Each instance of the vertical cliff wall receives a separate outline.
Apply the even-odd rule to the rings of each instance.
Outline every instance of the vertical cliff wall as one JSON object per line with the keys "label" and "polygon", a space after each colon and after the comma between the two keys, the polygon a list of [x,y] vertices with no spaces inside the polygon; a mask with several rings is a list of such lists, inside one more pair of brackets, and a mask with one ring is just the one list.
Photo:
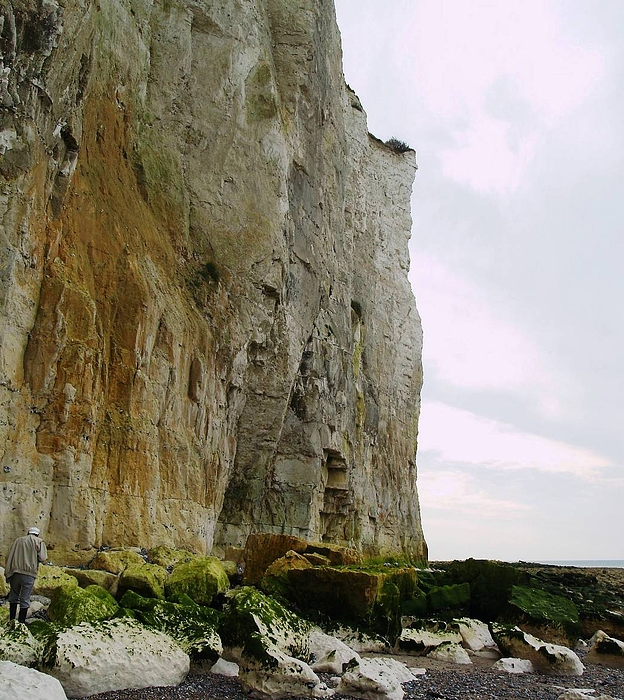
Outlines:
{"label": "vertical cliff wall", "polygon": [[403,551],[420,560],[426,556],[417,500],[415,457],[421,381],[421,328],[408,280],[409,199],[416,166],[413,151],[400,155],[370,136],[359,100],[343,83],[339,34],[330,0],[0,0],[0,237],[0,548],[35,522],[56,550],[55,561],[84,562],[99,545],[177,545],[204,551],[243,543],[250,531],[274,531],[354,545],[366,551]]}

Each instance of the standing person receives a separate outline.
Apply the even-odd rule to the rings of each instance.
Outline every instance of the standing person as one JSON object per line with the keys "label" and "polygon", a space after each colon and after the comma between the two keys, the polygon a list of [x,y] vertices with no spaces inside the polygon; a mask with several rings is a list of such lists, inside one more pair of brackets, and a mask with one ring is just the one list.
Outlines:
{"label": "standing person", "polygon": [[9,595],[10,613],[10,620],[16,620],[18,604],[20,608],[18,622],[25,623],[27,612],[30,606],[30,598],[38,571],[39,563],[47,561],[47,551],[45,543],[39,536],[40,530],[35,527],[30,527],[26,536],[19,537],[13,542],[6,560],[5,571],[5,577],[11,588]]}

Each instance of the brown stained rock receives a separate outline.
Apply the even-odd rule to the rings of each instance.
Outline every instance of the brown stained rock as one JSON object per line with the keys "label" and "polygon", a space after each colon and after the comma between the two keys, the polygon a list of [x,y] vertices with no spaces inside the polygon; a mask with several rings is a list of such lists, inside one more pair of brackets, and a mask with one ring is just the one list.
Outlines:
{"label": "brown stained rock", "polygon": [[269,566],[276,560],[282,557],[290,550],[300,553],[305,552],[307,547],[305,540],[292,536],[269,533],[255,533],[248,536],[245,551],[245,562],[244,583],[255,585],[259,583]]}
{"label": "brown stained rock", "polygon": [[341,546],[336,544],[322,543],[308,543],[306,553],[314,553],[328,558],[331,565],[349,565],[358,564],[362,562],[361,554],[355,549]]}

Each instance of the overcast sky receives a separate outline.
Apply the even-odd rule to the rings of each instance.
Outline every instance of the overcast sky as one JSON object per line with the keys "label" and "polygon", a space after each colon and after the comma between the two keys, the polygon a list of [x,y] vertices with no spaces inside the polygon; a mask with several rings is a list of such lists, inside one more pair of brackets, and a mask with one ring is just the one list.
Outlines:
{"label": "overcast sky", "polygon": [[431,559],[478,557],[519,560],[624,559],[624,309],[624,0],[334,0],[343,40],[345,78],[362,100],[371,132],[385,140],[394,135],[414,147],[419,165],[412,200],[411,280],[424,328],[424,385],[418,456],[421,511]]}

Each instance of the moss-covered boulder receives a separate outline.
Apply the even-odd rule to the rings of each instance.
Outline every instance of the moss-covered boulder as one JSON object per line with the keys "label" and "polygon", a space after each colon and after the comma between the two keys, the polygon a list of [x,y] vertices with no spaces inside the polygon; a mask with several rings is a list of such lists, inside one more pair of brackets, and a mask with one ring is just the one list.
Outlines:
{"label": "moss-covered boulder", "polygon": [[121,574],[125,569],[132,565],[140,565],[146,562],[144,558],[136,551],[124,549],[111,549],[99,552],[90,563],[89,568],[104,570],[117,575]]}
{"label": "moss-covered boulder", "polygon": [[392,640],[400,633],[401,601],[412,596],[416,586],[416,574],[412,568],[386,570],[373,568],[367,569],[361,568],[314,567],[305,569],[292,569],[287,573],[289,585],[288,595],[290,599],[303,609],[320,612],[334,619],[364,627],[376,634],[380,634]]}
{"label": "moss-covered boulder", "polygon": [[120,575],[118,585],[118,596],[122,596],[127,590],[132,590],[140,594],[149,598],[165,599],[165,585],[168,575],[166,570],[161,566],[142,562],[141,564],[132,564],[125,569]]}
{"label": "moss-covered boulder", "polygon": [[73,575],[69,575],[60,567],[49,565],[39,566],[38,574],[34,586],[33,593],[50,598],[52,598],[54,591],[60,587],[78,587],[78,581]]}
{"label": "moss-covered boulder", "polygon": [[13,621],[8,621],[0,625],[0,661],[10,661],[17,664],[28,667],[37,667],[40,663],[44,649],[44,644],[35,638],[26,625]]}
{"label": "moss-covered boulder", "polygon": [[217,594],[226,592],[229,587],[229,579],[220,561],[216,557],[198,556],[190,561],[178,563],[173,569],[166,582],[165,587],[166,597],[173,602],[178,601],[184,595],[188,596],[199,605],[209,605]]}
{"label": "moss-covered boulder", "polygon": [[51,620],[63,626],[68,627],[84,622],[95,622],[111,618],[118,612],[119,606],[109,592],[97,585],[93,585],[83,588],[69,585],[57,587],[53,593],[51,603],[48,610],[48,615]]}
{"label": "moss-covered boulder", "polygon": [[227,601],[219,630],[224,646],[241,648],[244,656],[270,666],[277,664],[272,651],[276,647],[287,655],[301,659],[307,659],[309,655],[309,635],[312,625],[295,614],[273,598],[252,587],[242,587],[228,592]]}
{"label": "moss-covered boulder", "polygon": [[470,584],[466,582],[459,584],[432,587],[427,596],[428,606],[434,613],[446,611],[455,615],[468,610],[470,605],[471,595]]}
{"label": "moss-covered boulder", "polygon": [[268,568],[265,573],[260,584],[260,588],[270,595],[281,597],[290,598],[294,596],[288,576],[289,572],[295,569],[301,570],[313,568],[313,566],[308,559],[292,550],[291,550],[282,557],[273,562]]}
{"label": "moss-covered boulder", "polygon": [[427,616],[428,607],[427,596],[425,592],[417,588],[412,595],[401,602],[401,615],[404,616],[421,618]]}
{"label": "moss-covered boulder", "polygon": [[565,642],[573,643],[580,636],[581,629],[577,607],[571,600],[540,589],[522,586],[513,586],[509,602],[514,619],[520,618],[519,624],[524,628],[527,624],[533,628],[527,631],[533,632],[539,629],[543,638],[545,633],[551,633],[547,641],[556,641],[561,635]]}
{"label": "moss-covered boulder", "polygon": [[471,592],[469,613],[473,617],[488,622],[497,620],[501,614],[508,610],[508,603],[513,585],[530,585],[530,577],[526,573],[516,569],[512,566],[501,562],[486,560],[468,559],[464,561],[454,561],[438,565],[442,570],[434,571],[435,585],[439,586],[469,583]]}
{"label": "moss-covered boulder", "polygon": [[83,588],[92,585],[98,585],[115,595],[118,581],[118,576],[107,571],[101,570],[85,569],[70,567],[63,567],[64,573],[77,579],[79,586]]}
{"label": "moss-covered boulder", "polygon": [[166,633],[175,639],[183,650],[194,660],[205,659],[216,660],[222,652],[222,644],[218,632],[220,613],[215,609],[197,605],[189,598],[183,597],[184,603],[174,603],[153,598],[145,598],[132,591],[126,591],[120,602],[121,606],[132,611],[135,618],[150,628]]}
{"label": "moss-covered boulder", "polygon": [[169,571],[177,564],[181,562],[188,562],[199,555],[187,550],[173,548],[165,545],[161,545],[148,550],[147,555],[149,562],[160,566]]}

